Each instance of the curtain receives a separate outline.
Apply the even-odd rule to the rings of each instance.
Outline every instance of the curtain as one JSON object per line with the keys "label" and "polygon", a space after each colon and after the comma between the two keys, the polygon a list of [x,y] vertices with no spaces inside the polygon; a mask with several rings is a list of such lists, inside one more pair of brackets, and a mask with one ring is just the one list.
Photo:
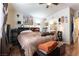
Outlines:
{"label": "curtain", "polygon": [[5,26],[7,18],[7,12],[6,14],[8,4],[6,3],[1,3],[0,6],[0,55],[7,55],[6,51],[7,53],[7,42],[5,30]]}
{"label": "curtain", "polygon": [[0,56],[2,54],[1,51],[2,53],[1,46],[1,41],[2,35],[2,31],[3,19],[4,21],[3,16],[3,5],[4,4],[0,3]]}

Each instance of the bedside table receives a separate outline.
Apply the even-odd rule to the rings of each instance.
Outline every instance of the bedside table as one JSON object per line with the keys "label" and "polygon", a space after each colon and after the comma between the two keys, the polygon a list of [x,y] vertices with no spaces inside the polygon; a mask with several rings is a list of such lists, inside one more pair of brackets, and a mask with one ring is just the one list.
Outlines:
{"label": "bedside table", "polygon": [[11,32],[11,43],[14,45],[18,44],[18,39],[17,41],[18,34],[18,30],[16,29],[12,29]]}
{"label": "bedside table", "polygon": [[58,52],[60,56],[64,56],[65,52],[65,48],[66,44],[63,42],[57,42],[59,43],[57,47],[57,50],[60,52]]}

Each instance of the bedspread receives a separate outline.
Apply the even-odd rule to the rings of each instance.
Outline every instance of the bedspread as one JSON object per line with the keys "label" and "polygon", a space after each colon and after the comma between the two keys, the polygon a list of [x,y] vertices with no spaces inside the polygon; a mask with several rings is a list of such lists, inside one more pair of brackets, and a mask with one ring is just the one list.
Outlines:
{"label": "bedspread", "polygon": [[24,48],[24,52],[26,56],[32,56],[37,49],[38,44],[43,43],[47,41],[51,40],[56,37],[55,36],[55,35],[41,36],[41,33],[39,32],[26,32],[24,33],[20,33],[18,37],[18,40],[22,48],[23,50]]}

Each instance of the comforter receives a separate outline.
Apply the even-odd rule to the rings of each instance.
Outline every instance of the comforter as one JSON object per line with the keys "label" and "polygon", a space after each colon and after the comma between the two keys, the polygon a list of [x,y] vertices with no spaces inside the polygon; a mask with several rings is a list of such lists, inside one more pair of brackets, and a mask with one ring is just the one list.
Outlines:
{"label": "comforter", "polygon": [[43,43],[47,41],[51,40],[55,38],[55,35],[41,36],[41,33],[39,32],[23,32],[25,33],[20,33],[18,37],[18,40],[22,48],[23,50],[24,48],[24,52],[26,56],[32,56],[37,49],[38,44]]}

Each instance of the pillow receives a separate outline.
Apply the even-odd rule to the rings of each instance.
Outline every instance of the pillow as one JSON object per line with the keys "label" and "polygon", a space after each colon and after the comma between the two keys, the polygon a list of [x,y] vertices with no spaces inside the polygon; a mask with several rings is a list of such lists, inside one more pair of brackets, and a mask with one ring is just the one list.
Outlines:
{"label": "pillow", "polygon": [[41,36],[53,35],[56,33],[53,32],[49,32],[51,33],[47,32],[43,32],[42,31]]}
{"label": "pillow", "polygon": [[25,30],[20,33],[32,32],[32,30]]}
{"label": "pillow", "polygon": [[50,33],[48,32],[43,32],[42,31],[41,36],[46,36]]}
{"label": "pillow", "polygon": [[50,32],[51,35],[53,35],[57,32],[55,31]]}

